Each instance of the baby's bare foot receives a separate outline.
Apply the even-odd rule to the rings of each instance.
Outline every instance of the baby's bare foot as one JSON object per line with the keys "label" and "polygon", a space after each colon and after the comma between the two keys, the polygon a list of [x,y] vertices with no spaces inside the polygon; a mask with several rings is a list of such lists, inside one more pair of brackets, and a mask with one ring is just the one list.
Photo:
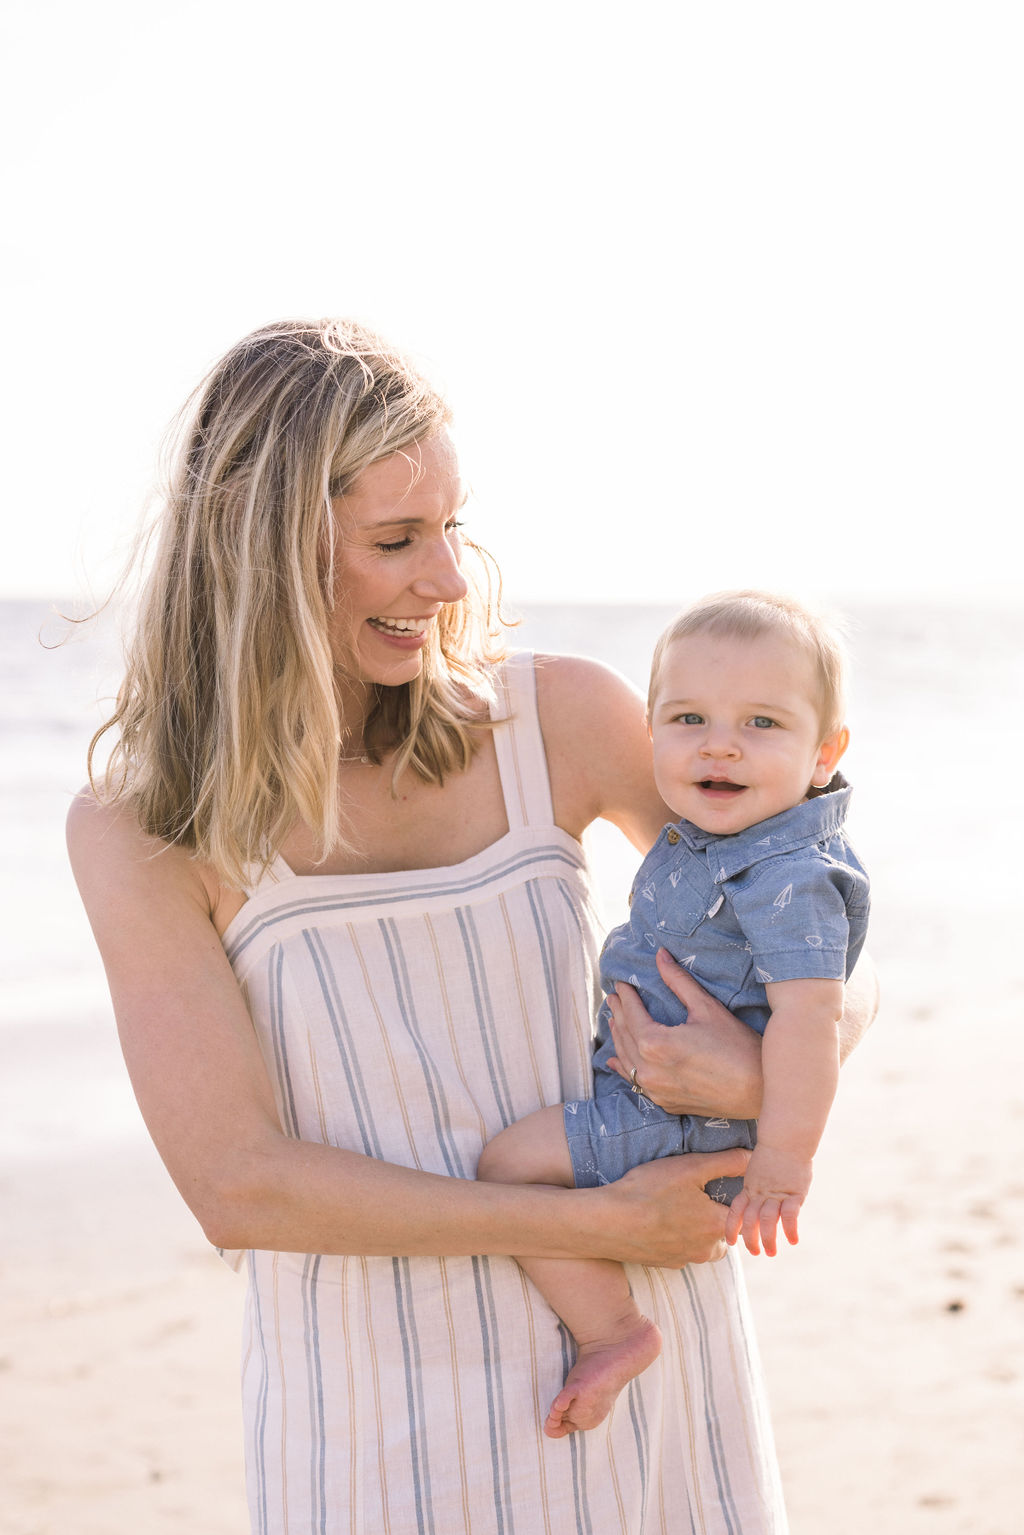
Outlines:
{"label": "baby's bare foot", "polygon": [[563,1437],[573,1432],[593,1428],[604,1420],[624,1386],[648,1367],[660,1353],[662,1340],[660,1329],[646,1317],[641,1316],[628,1332],[618,1337],[579,1344],[576,1361],[561,1390],[554,1400],[544,1425],[544,1433],[553,1438]]}

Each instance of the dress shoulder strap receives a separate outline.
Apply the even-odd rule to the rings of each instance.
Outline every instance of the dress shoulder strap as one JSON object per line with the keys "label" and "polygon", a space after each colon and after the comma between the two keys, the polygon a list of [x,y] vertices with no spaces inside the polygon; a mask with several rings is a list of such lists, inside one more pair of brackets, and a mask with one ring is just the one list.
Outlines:
{"label": "dress shoulder strap", "polygon": [[505,660],[495,676],[496,697],[491,709],[491,718],[499,723],[493,733],[509,828],[515,830],[528,826],[551,826],[554,819],[547,762],[537,707],[535,669],[533,652],[514,652]]}
{"label": "dress shoulder strap", "polygon": [[260,872],[258,866],[250,866],[244,890],[246,895],[250,897],[262,890],[296,877],[293,871],[281,856],[277,855],[267,869]]}

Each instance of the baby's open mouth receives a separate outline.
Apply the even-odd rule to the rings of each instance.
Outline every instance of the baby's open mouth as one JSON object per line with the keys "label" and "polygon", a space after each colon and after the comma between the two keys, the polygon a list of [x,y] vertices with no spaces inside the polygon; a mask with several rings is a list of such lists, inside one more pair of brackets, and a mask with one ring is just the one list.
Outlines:
{"label": "baby's open mouth", "polygon": [[699,787],[705,791],[718,792],[728,795],[743,792],[746,786],[734,783],[726,780],[710,779],[699,781]]}

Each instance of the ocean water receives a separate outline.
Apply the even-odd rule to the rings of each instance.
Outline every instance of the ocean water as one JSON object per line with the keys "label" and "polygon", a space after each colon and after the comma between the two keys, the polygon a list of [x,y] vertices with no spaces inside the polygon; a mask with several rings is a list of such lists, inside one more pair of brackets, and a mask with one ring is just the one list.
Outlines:
{"label": "ocean water", "polygon": [[[844,766],[855,788],[852,837],[873,875],[874,912],[870,948],[897,1005],[921,1008],[952,989],[969,998],[973,976],[1009,974],[1023,912],[1017,872],[1024,864],[1024,821],[1017,802],[1016,767],[1024,753],[1024,612],[864,604],[846,610],[852,655],[851,744]],[[0,890],[0,1045],[8,1062],[0,1088],[0,1154],[55,1154],[92,1138],[137,1134],[138,1121],[118,1063],[103,972],[65,860],[63,824],[70,798],[85,779],[85,749],[117,684],[118,646],[111,622],[101,619],[52,649],[68,629],[44,603],[5,602],[0,605],[0,805],[3,857]],[[653,643],[673,612],[661,606],[526,605],[512,643],[526,648],[587,654],[608,661],[643,689]],[[592,852],[607,919],[617,921],[637,856],[614,830],[603,827],[593,838]]]}

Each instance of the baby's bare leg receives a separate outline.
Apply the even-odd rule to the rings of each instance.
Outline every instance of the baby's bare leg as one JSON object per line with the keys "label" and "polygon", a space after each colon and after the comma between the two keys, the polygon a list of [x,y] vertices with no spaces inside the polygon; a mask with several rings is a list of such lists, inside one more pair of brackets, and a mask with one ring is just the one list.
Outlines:
{"label": "baby's bare leg", "polygon": [[[635,1305],[623,1268],[618,1263],[596,1259],[527,1259],[519,1259],[522,1267],[572,1333],[577,1343],[577,1360],[551,1407],[543,1429],[552,1438],[562,1437],[573,1431],[595,1427],[606,1417],[623,1387],[651,1364],[661,1350],[661,1332]],[[484,1181],[543,1183],[572,1188],[574,1181],[561,1107],[543,1109],[503,1130],[483,1149],[477,1175]]]}

